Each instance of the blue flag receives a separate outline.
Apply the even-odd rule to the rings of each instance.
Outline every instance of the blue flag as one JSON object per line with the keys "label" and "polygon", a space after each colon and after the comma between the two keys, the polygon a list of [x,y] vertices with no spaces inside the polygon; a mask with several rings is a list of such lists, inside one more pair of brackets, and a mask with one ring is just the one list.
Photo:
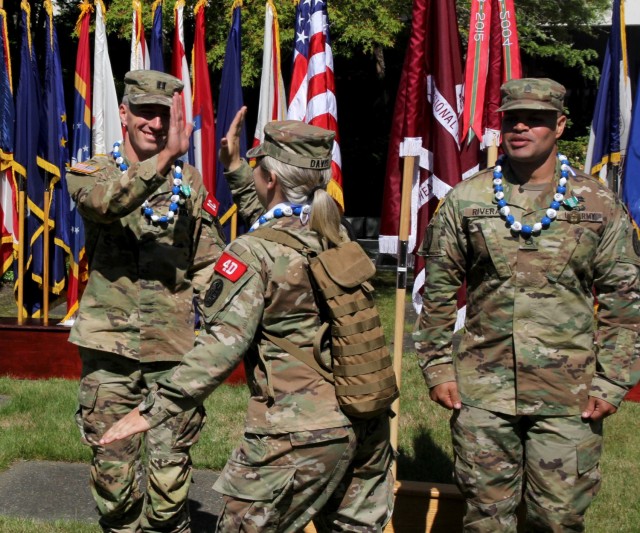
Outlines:
{"label": "blue flag", "polygon": [[[20,72],[16,100],[16,116],[14,169],[21,182],[26,181],[28,212],[25,235],[19,235],[24,244],[23,261],[26,257],[25,271],[29,268],[32,262],[32,243],[42,231],[42,207],[44,195],[44,180],[37,162],[38,137],[40,129],[41,90],[35,54],[30,37],[30,5],[24,0],[21,4],[22,24],[22,34]],[[24,309],[28,316],[38,316],[42,301],[41,294],[30,274],[26,274],[23,281]],[[17,283],[21,281],[16,277]]]}
{"label": "blue flag", "polygon": [[631,116],[631,93],[628,73],[626,51],[623,45],[626,41],[623,14],[621,10],[621,0],[614,0],[612,11],[612,25],[603,63],[585,164],[585,172],[598,176],[605,182],[610,165],[619,165],[621,157],[625,150],[628,136]]}
{"label": "blue flag", "polygon": [[[244,104],[241,83],[241,8],[239,4],[234,4],[232,23],[228,38],[222,72],[220,95],[218,106],[218,114],[216,124],[216,146],[220,146],[221,138],[225,136],[236,114]],[[219,212],[222,218],[233,206],[233,201],[230,189],[224,176],[224,167],[218,159],[216,166],[216,198],[220,203]],[[246,133],[243,125],[243,130],[240,136],[240,156],[244,158],[247,148]],[[230,226],[225,224],[224,228],[226,240],[230,241]],[[239,228],[238,233],[242,233]]]}
{"label": "blue flag", "polygon": [[150,69],[164,72],[163,45],[162,22],[162,0],[155,0],[152,7],[153,16],[152,21],[150,53]]}
{"label": "blue flag", "polygon": [[636,225],[640,225],[640,90],[637,90],[636,97],[633,108],[633,116],[629,138],[627,153],[625,160],[622,184],[622,197],[627,206]]}
{"label": "blue flag", "polygon": [[[70,200],[66,185],[65,170],[69,160],[67,144],[68,134],[60,57],[56,31],[53,21],[53,8],[51,0],[45,0],[44,5],[47,15],[45,22],[46,47],[45,52],[45,82],[43,104],[40,121],[41,131],[38,150],[38,165],[46,172],[52,193],[49,209],[49,218],[47,222],[49,226],[50,255],[49,262],[49,286],[53,293],[59,294],[64,287],[66,272],[65,258],[70,253],[71,241],[69,222]],[[44,272],[44,257],[40,258],[36,255],[43,252],[40,240],[45,237],[42,231],[33,247],[32,277],[42,285]],[[33,198],[34,204],[39,199]]]}

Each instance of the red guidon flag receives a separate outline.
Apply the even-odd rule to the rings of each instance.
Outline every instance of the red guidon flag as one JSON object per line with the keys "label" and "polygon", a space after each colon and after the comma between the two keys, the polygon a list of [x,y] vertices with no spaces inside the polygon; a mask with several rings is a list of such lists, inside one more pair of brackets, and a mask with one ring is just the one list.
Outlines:
{"label": "red guidon flag", "polygon": [[[473,145],[461,153],[459,142],[462,110],[462,61],[454,0],[414,0],[411,35],[396,100],[388,154],[380,237],[380,252],[397,254],[402,180],[403,156],[418,156],[419,160],[414,171],[411,201],[411,220],[408,251],[415,254],[428,223],[439,202],[454,185],[477,170],[477,151]],[[420,290],[424,283],[424,261],[415,255],[415,282],[413,292],[414,306],[419,309],[421,305]]]}

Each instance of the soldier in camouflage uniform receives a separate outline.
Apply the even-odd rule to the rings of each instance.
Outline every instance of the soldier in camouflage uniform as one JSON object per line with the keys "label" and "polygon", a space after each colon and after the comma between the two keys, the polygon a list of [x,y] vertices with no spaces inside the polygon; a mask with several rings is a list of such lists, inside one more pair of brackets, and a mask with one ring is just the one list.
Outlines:
{"label": "soldier in camouflage uniform", "polygon": [[[418,330],[414,335],[422,370],[433,400],[454,411],[451,422],[457,484],[466,498],[465,532],[516,532],[516,509],[523,494],[526,503],[528,531],[584,531],[583,515],[599,488],[603,419],[616,411],[631,383],[630,375],[640,323],[638,284],[640,245],[627,213],[615,195],[595,178],[573,170],[555,148],[567,120],[563,113],[564,87],[550,79],[522,79],[508,82],[502,86],[503,146],[505,154],[493,169],[488,169],[457,185],[446,197],[426,232],[421,251],[426,261],[426,282]],[[452,337],[456,316],[456,291],[466,279],[467,287],[466,321],[459,347],[452,356]],[[594,318],[594,293],[600,306]]]}
{"label": "soldier in camouflage uniform", "polygon": [[[139,413],[133,412],[105,434],[104,443],[139,431],[143,431],[202,402],[243,359],[251,393],[243,439],[233,453],[214,487],[224,495],[224,509],[218,521],[218,532],[256,531],[281,533],[299,531],[312,519],[318,531],[381,532],[391,515],[393,503],[392,453],[387,415],[365,421],[350,420],[339,408],[333,386],[314,370],[267,339],[267,335],[286,339],[311,352],[321,321],[304,256],[291,248],[247,233],[229,245],[216,264],[214,278],[205,296],[202,310],[208,329],[198,337],[196,348],[186,356],[171,377],[159,381]],[[346,240],[337,206],[325,190],[331,175],[332,132],[296,121],[270,122],[265,128],[265,142],[247,154],[258,159],[253,175],[255,191],[266,212],[252,227],[263,225],[288,233],[318,253],[329,244]],[[228,151],[222,158],[231,181],[248,186],[252,170],[238,157],[237,138],[228,135],[222,149]],[[322,353],[329,358],[328,348]]]}
{"label": "soldier in camouflage uniform", "polygon": [[106,429],[138,405],[154,382],[167,375],[195,344],[193,298],[211,282],[212,266],[224,246],[215,212],[215,199],[208,197],[200,174],[195,168],[176,160],[187,151],[191,126],[185,126],[179,94],[184,86],[176,77],[153,71],[130,71],[125,77],[125,94],[119,113],[126,130],[124,142],[114,147],[114,153],[75,165],[67,174],[68,188],[84,219],[90,275],[69,340],[79,346],[83,364],[77,420],[85,443],[92,447],[91,488],[101,516],[100,525],[108,532],[186,532],[190,530],[187,498],[192,470],[189,449],[197,440],[204,421],[204,409],[197,405],[157,426],[146,437],[146,502],[141,484],[143,469],[141,458],[143,440],[138,436],[106,447],[98,442]]}

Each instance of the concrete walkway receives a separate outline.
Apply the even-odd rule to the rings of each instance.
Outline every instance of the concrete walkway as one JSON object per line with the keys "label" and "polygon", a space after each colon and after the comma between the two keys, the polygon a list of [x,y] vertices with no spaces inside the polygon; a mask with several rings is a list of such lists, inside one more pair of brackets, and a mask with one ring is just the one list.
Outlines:
{"label": "concrete walkway", "polygon": [[[8,470],[0,472],[0,515],[35,519],[44,521],[65,520],[73,520],[98,524],[98,516],[89,487],[89,466],[84,464],[43,461],[20,461],[11,466]],[[190,510],[192,518],[192,533],[209,533],[214,531],[217,517],[222,507],[222,502],[219,494],[211,489],[218,476],[216,472],[205,470],[195,470],[190,495]]]}

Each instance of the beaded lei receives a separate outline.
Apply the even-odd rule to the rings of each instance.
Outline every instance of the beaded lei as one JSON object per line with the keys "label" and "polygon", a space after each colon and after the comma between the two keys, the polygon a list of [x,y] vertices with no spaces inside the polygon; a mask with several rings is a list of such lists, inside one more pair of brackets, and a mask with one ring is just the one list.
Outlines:
{"label": "beaded lei", "polygon": [[[157,215],[149,204],[148,200],[145,200],[141,207],[143,215],[150,221],[155,224],[166,224],[173,221],[179,210],[179,205],[184,204],[187,198],[191,197],[191,188],[187,185],[183,185],[182,180],[182,162],[178,159],[174,164],[172,169],[173,173],[173,183],[171,201],[168,211],[165,215]],[[112,153],[114,159],[120,170],[124,173],[129,168],[121,154],[120,149],[122,141],[114,142]]]}
{"label": "beaded lei", "polygon": [[552,202],[546,212],[546,216],[543,216],[540,221],[532,225],[523,224],[519,221],[511,214],[510,209],[504,197],[503,177],[502,168],[505,159],[502,155],[498,160],[493,172],[493,185],[494,195],[500,213],[510,229],[515,234],[519,234],[524,238],[528,238],[533,234],[537,234],[543,229],[547,229],[551,224],[553,220],[557,217],[557,213],[563,201],[569,174],[576,175],[569,165],[566,156],[558,153],[558,158],[561,164],[560,170],[561,174]]}
{"label": "beaded lei", "polygon": [[277,205],[264,214],[260,216],[256,222],[250,227],[249,232],[253,231],[263,224],[270,220],[282,218],[282,217],[299,216],[302,224],[307,224],[311,210],[311,206],[307,204],[302,205],[298,204],[293,204],[288,202],[284,202]]}

